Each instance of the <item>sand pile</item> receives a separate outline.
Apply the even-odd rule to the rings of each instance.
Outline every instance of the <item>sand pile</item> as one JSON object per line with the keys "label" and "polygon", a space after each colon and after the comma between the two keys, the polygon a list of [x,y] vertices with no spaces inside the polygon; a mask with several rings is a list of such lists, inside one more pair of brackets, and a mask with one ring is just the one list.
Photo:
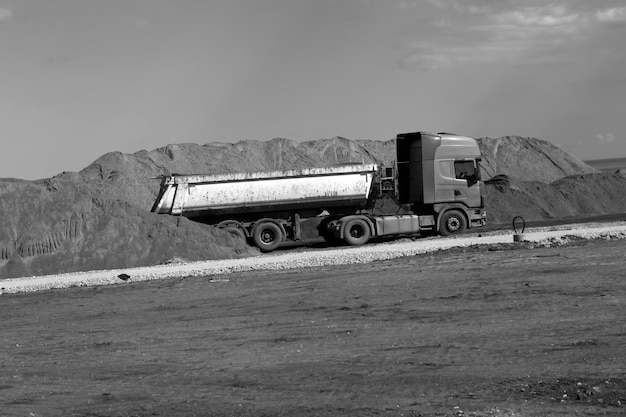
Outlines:
{"label": "sand pile", "polygon": [[596,169],[584,163],[580,160],[547,141],[537,139],[508,136],[500,138],[483,138],[479,139],[483,163],[483,173],[486,178],[490,178],[500,174],[504,174],[522,181],[540,181],[546,183],[550,183],[566,176],[578,174],[597,173]]}
{"label": "sand pile", "polygon": [[626,213],[626,175],[618,173],[595,173],[569,176],[548,184],[540,181],[522,181],[505,175],[497,176],[487,181],[487,204],[488,220],[490,224],[503,223],[509,223],[512,218],[519,215],[530,221],[565,218],[581,218],[599,215],[622,213]]}
{"label": "sand pile", "polygon": [[[266,141],[244,141],[233,144],[178,144],[132,154],[114,152],[106,154],[78,173],[64,173],[48,179],[36,181],[0,179],[0,278],[159,264],[175,257],[193,260],[234,258],[258,254],[243,241],[214,228],[185,219],[149,213],[159,188],[159,181],[151,178],[172,173],[213,173],[329,166],[348,162],[390,164],[395,158],[395,141],[350,140],[337,137],[332,139],[303,142],[281,139]],[[485,177],[489,179],[487,209],[490,223],[508,223],[513,216],[521,215],[530,220],[626,212],[626,176],[622,173],[602,174],[548,142],[530,138],[507,137],[496,139],[480,139]]]}
{"label": "sand pile", "polygon": [[230,235],[214,228],[203,227],[187,219],[153,215],[146,210],[118,197],[114,187],[105,188],[102,183],[91,181],[79,173],[65,173],[53,178],[39,181],[0,180],[1,193],[0,208],[0,278],[111,268],[127,266],[153,265],[164,262],[178,255],[190,260],[217,259],[247,256],[258,253],[242,241],[236,240]]}

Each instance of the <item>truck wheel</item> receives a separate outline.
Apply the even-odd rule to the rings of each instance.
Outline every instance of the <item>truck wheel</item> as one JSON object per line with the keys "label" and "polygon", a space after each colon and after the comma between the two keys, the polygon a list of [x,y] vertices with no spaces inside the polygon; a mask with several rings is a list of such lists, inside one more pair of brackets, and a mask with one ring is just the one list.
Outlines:
{"label": "truck wheel", "polygon": [[354,246],[365,244],[369,239],[371,235],[370,229],[368,224],[365,220],[359,219],[354,219],[347,222],[344,228],[343,238],[347,244]]}
{"label": "truck wheel", "polygon": [[442,236],[449,236],[459,234],[465,232],[467,228],[467,222],[463,213],[457,210],[451,210],[444,213],[440,219],[439,226],[439,230]]}
{"label": "truck wheel", "polygon": [[252,234],[252,238],[255,245],[263,252],[270,252],[276,249],[282,241],[283,236],[281,228],[276,223],[270,222],[264,222],[254,226]]}

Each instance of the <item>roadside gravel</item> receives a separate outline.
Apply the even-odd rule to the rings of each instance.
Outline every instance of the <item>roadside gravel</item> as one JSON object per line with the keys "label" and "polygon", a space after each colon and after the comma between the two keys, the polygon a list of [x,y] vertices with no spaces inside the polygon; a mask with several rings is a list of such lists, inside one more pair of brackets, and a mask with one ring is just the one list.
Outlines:
{"label": "roadside gravel", "polygon": [[[31,292],[80,286],[109,285],[168,278],[178,278],[192,276],[206,276],[211,280],[224,280],[223,275],[235,272],[262,270],[276,270],[362,263],[392,259],[459,247],[508,243],[513,243],[513,231],[494,231],[487,233],[474,233],[452,238],[400,239],[395,241],[354,247],[344,247],[302,251],[286,252],[241,259],[216,260],[132,268],[6,279],[0,281],[0,294]],[[572,237],[587,239],[626,239],[626,222],[615,223],[574,224],[542,228],[529,229],[523,233],[524,241],[550,246],[566,244]]]}

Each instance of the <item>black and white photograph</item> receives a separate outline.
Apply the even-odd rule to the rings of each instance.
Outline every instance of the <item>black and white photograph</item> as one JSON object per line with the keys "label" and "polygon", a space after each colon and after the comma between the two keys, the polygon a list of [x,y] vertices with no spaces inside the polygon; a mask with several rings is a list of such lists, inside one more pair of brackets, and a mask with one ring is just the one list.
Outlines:
{"label": "black and white photograph", "polygon": [[626,1],[617,0],[0,0],[0,417],[553,417],[626,416]]}

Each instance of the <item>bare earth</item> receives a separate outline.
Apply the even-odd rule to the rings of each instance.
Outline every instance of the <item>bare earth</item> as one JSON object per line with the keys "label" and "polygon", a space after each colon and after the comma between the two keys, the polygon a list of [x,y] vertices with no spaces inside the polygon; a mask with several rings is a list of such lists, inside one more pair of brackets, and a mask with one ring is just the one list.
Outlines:
{"label": "bare earth", "polygon": [[79,288],[0,296],[0,416],[353,416],[517,416],[626,415],[626,239],[583,241],[564,247],[527,249],[522,244],[452,250],[376,263],[282,271],[262,271],[205,277],[163,280],[103,287]]}

